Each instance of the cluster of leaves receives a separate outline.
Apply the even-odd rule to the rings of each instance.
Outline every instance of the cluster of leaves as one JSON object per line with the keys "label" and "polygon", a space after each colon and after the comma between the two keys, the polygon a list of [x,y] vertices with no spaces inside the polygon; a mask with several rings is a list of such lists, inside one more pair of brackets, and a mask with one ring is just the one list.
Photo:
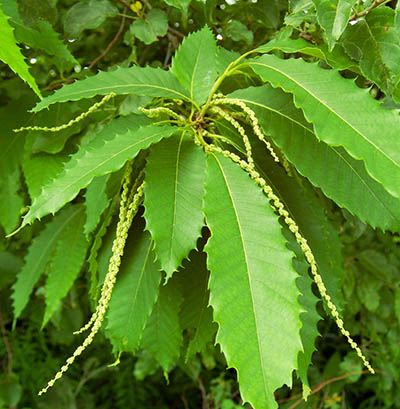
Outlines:
{"label": "cluster of leaves", "polygon": [[[25,112],[33,105],[34,93],[13,90],[16,79],[5,81],[0,91],[12,102],[0,108],[5,130],[1,138],[2,166],[0,221],[6,235],[15,229],[28,203],[20,236],[3,243],[1,255],[6,266],[2,288],[12,287],[14,322],[25,312],[34,287],[44,300],[42,327],[55,324],[63,309],[62,299],[76,290],[75,279],[84,271],[83,282],[94,306],[106,277],[117,225],[116,216],[126,164],[134,159],[134,175],[145,182],[143,207],[134,220],[106,318],[105,335],[111,341],[116,357],[125,352],[144,354],[150,367],[159,364],[165,373],[200,352],[204,356],[215,341],[219,343],[229,365],[237,369],[242,397],[256,408],[275,407],[274,390],[283,384],[292,385],[292,370],[296,370],[306,396],[310,389],[307,374],[318,333],[317,301],[304,255],[288,228],[280,226],[286,218],[283,212],[274,213],[259,186],[262,180],[271,186],[308,242],[329,293],[352,332],[370,352],[374,366],[396,380],[396,328],[381,325],[399,317],[389,308],[399,305],[395,272],[399,264],[392,235],[381,236],[382,245],[352,256],[372,243],[371,232],[364,242],[343,235],[342,242],[347,244],[344,275],[340,239],[327,214],[337,205],[375,228],[399,232],[400,163],[399,124],[398,10],[380,2],[284,1],[231,2],[170,0],[118,5],[105,0],[62,4],[59,9],[49,0],[33,16],[27,2],[10,1],[1,6],[2,32],[7,41],[0,56],[39,95],[39,89],[28,70],[16,41],[44,53],[42,64],[35,64],[32,71],[44,93],[67,84],[35,105],[33,118]],[[116,17],[122,18],[116,42],[129,21],[119,52],[102,55],[96,43],[106,22],[113,28]],[[382,395],[387,408],[399,402],[391,382],[375,376],[359,392],[374,390]],[[333,377],[337,368],[362,371],[352,352],[343,358],[337,353],[328,366]],[[107,96],[98,111],[66,128],[57,127],[87,110],[96,94]],[[120,67],[68,84],[93,69],[98,64]],[[206,24],[215,31],[220,47],[207,27],[191,35],[177,48],[181,35]],[[282,164],[275,163],[256,131],[260,128]],[[37,127],[22,134],[12,130],[31,122]],[[101,55],[87,66],[87,50]],[[54,135],[39,129],[53,126],[60,131]],[[310,374],[311,384],[321,383],[321,377]],[[169,67],[172,51],[177,49],[168,72],[155,67]],[[71,41],[67,48],[55,28]],[[252,146],[251,153],[240,129],[247,134]],[[26,253],[23,266],[14,254]],[[242,53],[250,49],[263,56]],[[92,33],[83,45],[81,36]],[[144,107],[150,118],[137,108]]]}

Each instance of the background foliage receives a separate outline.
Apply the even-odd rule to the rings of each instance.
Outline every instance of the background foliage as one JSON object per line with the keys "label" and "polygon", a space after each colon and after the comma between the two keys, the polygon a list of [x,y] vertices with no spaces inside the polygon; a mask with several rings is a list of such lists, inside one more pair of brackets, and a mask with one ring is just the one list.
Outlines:
{"label": "background foliage", "polygon": [[[33,116],[27,112],[38,100],[35,94],[47,95],[60,87],[99,72],[132,65],[168,68],[179,44],[187,34],[208,25],[224,48],[242,53],[271,41],[263,48],[285,58],[289,56],[339,69],[343,77],[353,78],[359,87],[365,89],[388,110],[398,112],[400,100],[399,5],[394,1],[310,1],[258,0],[218,1],[172,0],[135,2],[104,0],[77,1],[69,0],[2,0],[0,16],[0,38],[10,38],[10,29],[17,40],[1,48],[0,116],[3,130],[0,136],[0,220],[2,232],[0,247],[0,315],[1,343],[0,408],[125,408],[132,407],[232,409],[242,407],[234,370],[227,370],[223,355],[212,348],[213,340],[198,355],[195,345],[187,363],[180,362],[169,375],[169,385],[152,356],[143,352],[135,358],[123,353],[119,366],[108,366],[115,360],[107,339],[99,335],[80,366],[73,367],[45,397],[37,398],[36,393],[58,369],[71,351],[72,333],[84,323],[91,306],[86,292],[96,293],[97,288],[88,289],[84,273],[78,276],[90,244],[89,238],[118,188],[121,175],[98,178],[84,193],[84,199],[99,208],[85,219],[85,208],[79,199],[44,226],[39,223],[32,224],[10,239],[3,238],[17,227],[31,200],[38,196],[43,185],[57,175],[80,141],[87,144],[99,131],[94,124],[103,123],[117,110],[126,121],[121,127],[130,127],[128,116],[148,102],[148,97],[119,96],[81,122],[54,135],[30,132],[22,136],[12,130],[23,125],[60,125],[90,107],[86,100],[57,105]],[[399,347],[400,293],[399,284],[400,250],[398,228],[398,205],[385,199],[385,206],[374,214],[365,200],[350,204],[346,194],[335,201],[362,216],[362,221],[334,204],[325,183],[319,194],[327,214],[340,235],[344,270],[340,293],[344,298],[343,313],[347,327],[361,345],[368,339],[368,351],[379,374],[374,376],[365,374],[360,362],[330,320],[319,322],[320,335],[309,376],[312,394],[306,403],[301,400],[301,389],[296,378],[292,389],[282,388],[275,394],[282,408],[356,408],[399,408]],[[98,259],[89,259],[82,271],[98,269],[105,274],[112,234],[107,233]],[[22,281],[27,297],[11,311],[11,297],[16,275],[29,271],[31,279]],[[65,272],[65,283],[59,287],[49,276],[35,283],[42,273],[61,270]],[[66,265],[63,243],[71,243],[77,265]],[[384,218],[389,234],[366,226],[365,221],[374,227]],[[372,187],[378,197],[387,197],[377,184]],[[321,177],[326,181],[329,175],[316,175],[312,181],[318,187]],[[224,84],[227,91],[242,86],[238,84]],[[68,294],[61,292],[77,279]],[[318,312],[325,317],[323,306],[319,303]],[[289,157],[301,171],[302,164]],[[284,140],[275,140],[276,145],[286,144]],[[35,297],[27,298],[33,288]],[[183,323],[191,317],[180,317]],[[349,113],[357,107],[348,106]]]}

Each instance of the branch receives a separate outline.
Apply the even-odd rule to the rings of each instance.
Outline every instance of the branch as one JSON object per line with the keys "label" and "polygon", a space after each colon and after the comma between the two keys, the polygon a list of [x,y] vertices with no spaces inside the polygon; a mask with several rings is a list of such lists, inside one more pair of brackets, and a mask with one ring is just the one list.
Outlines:
{"label": "branch", "polygon": [[[92,61],[88,68],[88,69],[92,69],[99,61],[107,55],[112,48],[117,42],[121,36],[123,32],[125,24],[126,19],[125,14],[122,18],[120,26],[118,31],[114,37],[103,52],[96,58]],[[125,7],[124,11],[124,15],[127,11]]]}
{"label": "branch", "polygon": [[377,7],[386,3],[390,1],[391,0],[375,0],[369,7],[358,13],[353,14],[350,18],[349,20],[352,21],[357,19],[366,15],[372,10]]}
{"label": "branch", "polygon": [[[326,386],[330,384],[347,378],[348,377],[355,375],[364,374],[368,374],[369,372],[368,370],[364,370],[362,371],[355,371],[348,373],[344,375],[335,377],[323,382],[314,388],[309,395],[310,396],[318,392]],[[299,398],[295,403],[291,405],[288,409],[292,409],[296,408],[299,404],[303,402],[303,398]]]}

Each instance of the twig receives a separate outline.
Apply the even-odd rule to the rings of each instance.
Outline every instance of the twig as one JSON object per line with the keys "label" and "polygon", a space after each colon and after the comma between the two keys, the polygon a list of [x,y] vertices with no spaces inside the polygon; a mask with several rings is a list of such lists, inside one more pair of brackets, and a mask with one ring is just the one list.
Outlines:
{"label": "twig", "polygon": [[[368,374],[369,372],[368,370],[365,370],[361,371],[354,371],[341,376],[335,377],[323,382],[313,389],[309,395],[310,396],[318,392],[326,386],[330,384],[347,378],[353,375]],[[303,398],[300,398],[292,405],[287,409],[293,409],[297,407],[303,400]]]}
{"label": "twig", "polygon": [[[97,57],[92,61],[88,68],[88,69],[92,69],[100,60],[106,56],[122,35],[124,29],[126,18],[127,17],[123,16],[121,20],[121,23],[118,31],[114,37],[103,52]],[[127,9],[125,8],[124,10],[124,14],[126,13]]]}
{"label": "twig", "polygon": [[3,316],[0,310],[0,323],[1,335],[3,339],[7,353],[7,371],[9,375],[12,373],[12,352],[10,344],[8,340],[4,324]]}
{"label": "twig", "polygon": [[349,19],[350,21],[355,20],[366,15],[372,10],[377,7],[384,4],[385,3],[389,2],[391,0],[375,0],[369,7],[358,13],[353,14]]}
{"label": "twig", "polygon": [[182,33],[169,26],[168,27],[168,32],[170,32],[170,33],[175,35],[181,38],[185,38],[185,35]]}
{"label": "twig", "polygon": [[168,67],[168,63],[171,56],[171,53],[172,45],[171,41],[169,41],[167,51],[163,64],[163,69],[166,69]]}

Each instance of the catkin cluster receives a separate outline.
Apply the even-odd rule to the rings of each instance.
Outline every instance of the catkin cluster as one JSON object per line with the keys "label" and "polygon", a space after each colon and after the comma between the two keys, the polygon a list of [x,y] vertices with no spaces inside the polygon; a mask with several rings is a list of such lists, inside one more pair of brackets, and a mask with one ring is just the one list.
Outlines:
{"label": "catkin cluster", "polygon": [[102,286],[100,298],[96,309],[88,323],[76,333],[80,333],[86,330],[90,329],[89,335],[85,339],[81,345],[75,350],[71,357],[67,359],[66,364],[58,371],[53,379],[48,382],[47,386],[40,391],[39,395],[45,393],[67,371],[69,367],[74,361],[92,342],[95,336],[99,330],[105,317],[120,266],[129,230],[136,212],[140,204],[143,195],[144,181],[137,188],[141,175],[138,176],[137,180],[133,187],[131,181],[132,167],[129,163],[124,179],[121,197],[119,216],[116,233],[112,248],[112,255],[109,262],[109,268]]}

